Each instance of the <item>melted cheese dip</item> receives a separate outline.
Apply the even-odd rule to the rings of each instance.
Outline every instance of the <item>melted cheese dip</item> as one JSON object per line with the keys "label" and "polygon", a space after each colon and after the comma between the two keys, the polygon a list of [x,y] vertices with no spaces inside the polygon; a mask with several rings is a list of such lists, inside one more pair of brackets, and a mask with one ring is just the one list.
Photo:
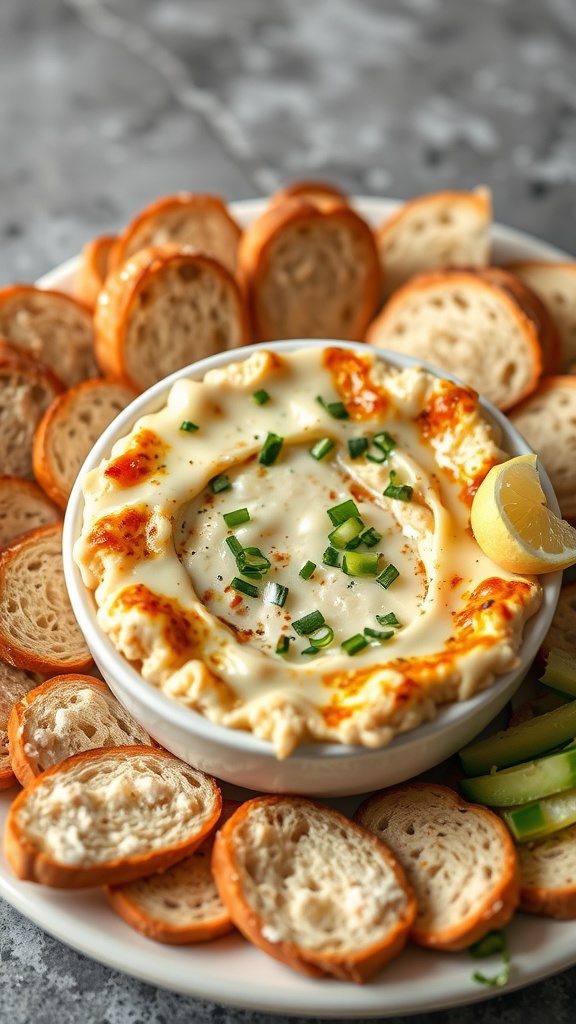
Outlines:
{"label": "melted cheese dip", "polygon": [[[475,490],[491,466],[505,458],[473,392],[417,368],[396,371],[371,352],[314,347],[281,356],[261,349],[245,361],[207,374],[202,382],[179,380],[171,389],[165,409],[141,419],[104,462],[85,479],[85,524],[74,554],[87,586],[95,590],[99,623],[123,655],[164,692],[222,725],[249,730],[273,742],[279,758],[311,739],[376,746],[434,716],[438,704],[467,698],[514,666],[525,620],[540,606],[538,581],[501,572],[479,549],[469,527],[469,509]],[[268,456],[268,444],[276,438],[278,451]]]}

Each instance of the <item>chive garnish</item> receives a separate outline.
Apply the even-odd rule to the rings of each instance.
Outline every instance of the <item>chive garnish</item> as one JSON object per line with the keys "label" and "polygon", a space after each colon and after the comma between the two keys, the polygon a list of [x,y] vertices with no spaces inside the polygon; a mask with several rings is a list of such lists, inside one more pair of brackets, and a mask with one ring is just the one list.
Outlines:
{"label": "chive garnish", "polygon": [[265,389],[261,389],[251,395],[253,399],[258,405],[262,405],[266,403],[270,400],[270,395]]}
{"label": "chive garnish", "polygon": [[316,655],[321,652],[319,647],[310,646],[300,651],[301,655],[307,655],[312,656]]}
{"label": "chive garnish", "polygon": [[283,608],[286,601],[289,591],[287,587],[275,582],[271,582],[267,584],[264,593],[264,602],[267,604],[273,604]]}
{"label": "chive garnish", "polygon": [[393,582],[398,578],[400,574],[396,567],[393,564],[389,563],[385,568],[380,575],[376,577],[376,582],[380,584],[384,589],[388,589]]}
{"label": "chive garnish", "polygon": [[378,447],[387,457],[396,447],[396,441],[385,431],[373,436],[372,443]]}
{"label": "chive garnish", "polygon": [[380,465],[387,461],[387,455],[383,453],[379,455],[375,455],[371,453],[366,453],[366,459],[370,462]]}
{"label": "chive garnish", "polygon": [[280,655],[286,655],[289,651],[289,647],[290,639],[292,639],[287,636],[283,635],[279,637],[276,647],[276,653]]}
{"label": "chive garnish", "polygon": [[292,628],[300,635],[307,636],[315,631],[324,625],[325,621],[324,617],[320,611],[316,610],[292,622]]}
{"label": "chive garnish", "polygon": [[180,426],[180,430],[186,432],[194,432],[199,430],[199,426],[188,420],[183,420]]}
{"label": "chive garnish", "polygon": [[343,642],[342,641],[341,647],[348,655],[353,656],[368,645],[368,640],[361,634],[355,634]]}
{"label": "chive garnish", "polygon": [[385,615],[375,615],[376,619],[379,624],[385,626],[390,626],[399,627],[401,624],[394,612],[390,612]]}
{"label": "chive garnish", "polygon": [[333,402],[326,402],[321,396],[317,396],[318,403],[334,418],[343,420],[349,418],[349,414],[343,402],[339,401]]}
{"label": "chive garnish", "polygon": [[241,508],[227,513],[223,513],[223,517],[228,527],[231,528],[242,524],[250,520],[250,514],[247,508]]}
{"label": "chive garnish", "polygon": [[364,523],[359,517],[353,516],[337,526],[328,536],[328,538],[332,546],[339,549],[344,549],[351,540],[361,534],[364,528]]}
{"label": "chive garnish", "polygon": [[391,470],[389,483],[383,492],[383,496],[389,497],[404,501],[410,501],[413,493],[413,487],[407,484],[401,485],[397,485],[396,482],[397,473],[393,470]]}
{"label": "chive garnish", "polygon": [[299,576],[306,580],[310,578],[317,566],[314,562],[308,560],[302,567],[299,571]]}
{"label": "chive garnish", "polygon": [[279,454],[283,444],[283,438],[275,433],[269,432],[265,441],[259,457],[259,463],[266,466],[272,465],[276,460]]}
{"label": "chive garnish", "polygon": [[310,450],[310,455],[318,461],[322,459],[335,447],[335,443],[328,437],[324,437],[317,442]]}
{"label": "chive garnish", "polygon": [[250,597],[257,598],[259,595],[259,591],[257,587],[250,583],[235,576],[230,583],[230,587],[237,592]]}
{"label": "chive garnish", "polygon": [[360,541],[364,543],[368,547],[372,547],[379,543],[382,538],[382,535],[372,527],[370,527],[363,532],[360,536]]}
{"label": "chive garnish", "polygon": [[210,486],[213,493],[216,494],[222,492],[231,488],[231,483],[228,476],[225,474],[219,474],[210,481]]}
{"label": "chive garnish", "polygon": [[331,644],[334,639],[334,630],[326,623],[307,637],[312,646],[319,649],[325,648]]}
{"label": "chive garnish", "polygon": [[343,557],[342,568],[344,573],[351,576],[377,576],[379,565],[379,553],[350,551],[345,553]]}
{"label": "chive garnish", "polygon": [[327,513],[333,525],[337,526],[345,522],[350,518],[359,516],[359,511],[355,503],[351,498],[341,503],[328,509]]}
{"label": "chive garnish", "polygon": [[232,535],[233,536],[226,537],[226,543],[235,557],[239,555],[243,550],[241,543],[238,540],[236,536]]}
{"label": "chive garnish", "polygon": [[346,550],[354,550],[361,545],[361,535],[360,534],[350,539],[346,544]]}
{"label": "chive garnish", "polygon": [[378,631],[368,627],[363,630],[365,636],[375,640],[384,641],[389,640],[394,634],[394,630],[384,631]]}
{"label": "chive garnish", "polygon": [[363,436],[355,438],[348,439],[348,448],[351,459],[354,459],[365,453],[369,446],[369,442],[367,438]]}
{"label": "chive garnish", "polygon": [[270,570],[271,564],[270,560],[263,554],[259,548],[250,546],[242,549],[237,554],[237,566],[240,572],[244,575],[256,576],[259,578]]}
{"label": "chive garnish", "polygon": [[501,931],[493,930],[469,948],[470,955],[476,959],[480,959],[498,953],[502,954],[502,966],[498,974],[490,978],[479,972],[473,972],[473,980],[479,983],[493,987],[502,987],[507,983],[510,969],[510,955],[505,935]]}
{"label": "chive garnish", "polygon": [[340,556],[337,550],[330,545],[324,552],[322,561],[324,565],[325,564],[332,567],[338,567],[340,560]]}

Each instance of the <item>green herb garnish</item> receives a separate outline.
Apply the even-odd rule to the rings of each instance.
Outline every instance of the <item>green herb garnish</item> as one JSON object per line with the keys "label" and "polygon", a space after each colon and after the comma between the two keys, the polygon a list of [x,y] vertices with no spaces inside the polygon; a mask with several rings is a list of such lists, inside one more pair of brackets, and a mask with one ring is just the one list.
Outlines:
{"label": "green herb garnish", "polygon": [[253,399],[258,405],[262,405],[266,403],[270,400],[270,395],[265,389],[261,389],[251,395]]}
{"label": "green herb garnish", "polygon": [[242,508],[227,513],[223,513],[223,517],[228,527],[233,528],[250,520],[250,514],[247,508]]}
{"label": "green herb garnish", "polygon": [[283,438],[275,433],[269,432],[265,441],[259,457],[259,463],[266,466],[272,465],[276,460],[279,454],[283,444]]}
{"label": "green herb garnish", "polygon": [[231,488],[231,483],[228,476],[225,474],[219,474],[210,481],[210,486],[213,493],[216,494],[222,492]]}
{"label": "green herb garnish", "polygon": [[199,430],[199,426],[188,420],[183,420],[180,426],[180,430],[186,432],[195,432]]}
{"label": "green herb garnish", "polygon": [[384,589],[388,589],[393,582],[398,578],[400,574],[396,567],[393,564],[389,563],[385,568],[380,575],[376,577],[376,582],[380,584]]}
{"label": "green herb garnish", "polygon": [[335,447],[335,443],[329,437],[324,437],[317,442],[310,450],[310,455],[318,461],[322,459]]}
{"label": "green herb garnish", "polygon": [[397,473],[393,470],[390,471],[389,483],[383,492],[383,495],[392,498],[404,501],[410,501],[413,493],[413,487],[407,484],[399,485],[396,484]]}

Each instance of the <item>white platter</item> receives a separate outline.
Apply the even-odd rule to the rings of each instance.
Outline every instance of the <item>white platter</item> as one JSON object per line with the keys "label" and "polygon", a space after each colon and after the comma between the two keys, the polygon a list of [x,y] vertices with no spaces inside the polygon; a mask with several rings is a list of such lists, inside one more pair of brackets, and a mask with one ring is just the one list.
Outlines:
{"label": "white platter", "polygon": [[[482,987],[471,977],[478,966],[487,975],[498,973],[499,960],[476,962],[467,954],[437,954],[410,946],[372,981],[362,987],[340,982],[310,980],[286,968],[233,934],[210,944],[179,948],[156,944],[133,931],[109,909],[101,890],[61,891],[15,880],[0,853],[0,895],[24,915],[64,943],[106,965],[169,990],[243,1008],[286,1015],[341,1018],[380,1018],[432,1011],[476,1002],[528,985],[576,963],[576,922],[555,922],[519,913],[506,930],[512,958],[511,976],[505,989]],[[523,258],[565,260],[572,257],[519,232],[496,225],[493,230],[494,263]],[[377,225],[397,207],[396,201],[360,197],[355,205],[370,222]],[[41,285],[71,291],[78,262],[75,258],[50,273],[41,280]],[[233,213],[245,224],[262,208],[261,200],[232,204]],[[3,828],[13,791],[0,792],[0,832]],[[350,813],[361,798],[345,801],[327,801]]]}

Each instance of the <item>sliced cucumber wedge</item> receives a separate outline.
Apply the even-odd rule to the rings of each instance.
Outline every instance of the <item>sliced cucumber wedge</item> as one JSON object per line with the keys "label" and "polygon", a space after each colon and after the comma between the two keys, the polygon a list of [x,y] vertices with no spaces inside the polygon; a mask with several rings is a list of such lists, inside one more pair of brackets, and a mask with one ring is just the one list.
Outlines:
{"label": "sliced cucumber wedge", "polygon": [[531,802],[576,786],[576,745],[572,745],[557,753],[485,775],[461,780],[458,785],[462,793],[469,800],[489,806],[506,807]]}
{"label": "sliced cucumber wedge", "polygon": [[494,769],[502,769],[528,761],[569,741],[576,737],[576,701],[572,701],[556,709],[471,744],[460,751],[459,756],[464,771],[469,775],[479,775],[490,772]]}
{"label": "sliced cucumber wedge", "polygon": [[544,675],[540,678],[540,682],[572,699],[576,697],[576,659],[568,653],[559,648],[552,648],[547,659]]}
{"label": "sliced cucumber wedge", "polygon": [[498,812],[505,822],[517,842],[525,842],[544,837],[570,825],[576,823],[576,787],[518,807],[503,809]]}

